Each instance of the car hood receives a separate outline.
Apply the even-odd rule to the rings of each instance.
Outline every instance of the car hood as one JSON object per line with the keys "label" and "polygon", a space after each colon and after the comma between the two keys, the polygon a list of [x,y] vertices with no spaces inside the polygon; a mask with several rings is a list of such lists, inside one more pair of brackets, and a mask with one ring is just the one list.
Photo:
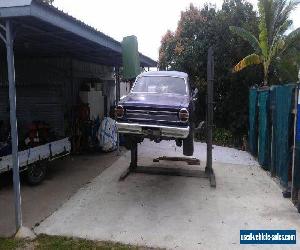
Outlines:
{"label": "car hood", "polygon": [[120,102],[121,105],[128,106],[148,106],[152,107],[156,106],[160,107],[177,108],[188,107],[189,103],[189,101],[188,96],[184,96],[173,94],[161,94],[135,93],[130,93],[130,94],[123,98]]}

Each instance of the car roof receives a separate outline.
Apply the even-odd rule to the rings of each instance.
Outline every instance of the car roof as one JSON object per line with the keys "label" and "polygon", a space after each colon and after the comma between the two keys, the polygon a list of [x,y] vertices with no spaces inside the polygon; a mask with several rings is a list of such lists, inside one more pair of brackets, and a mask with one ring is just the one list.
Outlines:
{"label": "car roof", "polygon": [[139,75],[139,77],[144,76],[165,76],[178,77],[187,79],[188,78],[188,74],[183,72],[175,71],[147,71],[149,72],[144,72]]}

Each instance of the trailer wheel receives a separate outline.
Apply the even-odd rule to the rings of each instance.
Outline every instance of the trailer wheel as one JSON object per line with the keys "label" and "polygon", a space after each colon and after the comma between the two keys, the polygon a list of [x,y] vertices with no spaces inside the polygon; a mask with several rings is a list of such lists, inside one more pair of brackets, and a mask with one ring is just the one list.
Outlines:
{"label": "trailer wheel", "polygon": [[37,185],[41,183],[44,179],[46,175],[46,171],[47,169],[45,165],[40,163],[35,163],[28,166],[27,173],[27,180],[28,184],[33,185]]}

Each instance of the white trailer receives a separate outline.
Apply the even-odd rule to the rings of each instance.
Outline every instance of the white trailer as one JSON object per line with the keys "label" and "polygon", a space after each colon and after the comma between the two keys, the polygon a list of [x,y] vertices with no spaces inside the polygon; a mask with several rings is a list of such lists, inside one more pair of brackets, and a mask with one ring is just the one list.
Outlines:
{"label": "white trailer", "polygon": [[[20,150],[18,154],[19,158],[19,163],[20,171],[27,171],[27,178],[29,183],[35,185],[41,182],[44,178],[46,174],[46,167],[44,163],[50,161],[69,155],[71,152],[71,144],[69,138],[65,138],[60,140],[59,140],[21,151]],[[11,170],[13,166],[12,165],[12,155],[8,155],[0,158],[0,174]]]}

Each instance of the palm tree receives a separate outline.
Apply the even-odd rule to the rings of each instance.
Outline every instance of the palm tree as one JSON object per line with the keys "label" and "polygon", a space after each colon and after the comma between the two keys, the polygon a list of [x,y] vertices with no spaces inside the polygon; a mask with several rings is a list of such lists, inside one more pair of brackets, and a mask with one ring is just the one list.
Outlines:
{"label": "palm tree", "polygon": [[268,85],[268,78],[269,68],[273,60],[281,55],[289,47],[300,41],[300,27],[293,31],[288,35],[285,34],[292,24],[292,22],[289,18],[291,13],[297,6],[300,3],[299,0],[258,0],[259,20],[259,37],[258,39],[250,32],[240,27],[232,26],[229,27],[231,31],[250,43],[255,52],[249,55],[244,58],[233,68],[233,72],[237,72],[251,65],[258,64],[262,64],[264,73],[264,85]]}

